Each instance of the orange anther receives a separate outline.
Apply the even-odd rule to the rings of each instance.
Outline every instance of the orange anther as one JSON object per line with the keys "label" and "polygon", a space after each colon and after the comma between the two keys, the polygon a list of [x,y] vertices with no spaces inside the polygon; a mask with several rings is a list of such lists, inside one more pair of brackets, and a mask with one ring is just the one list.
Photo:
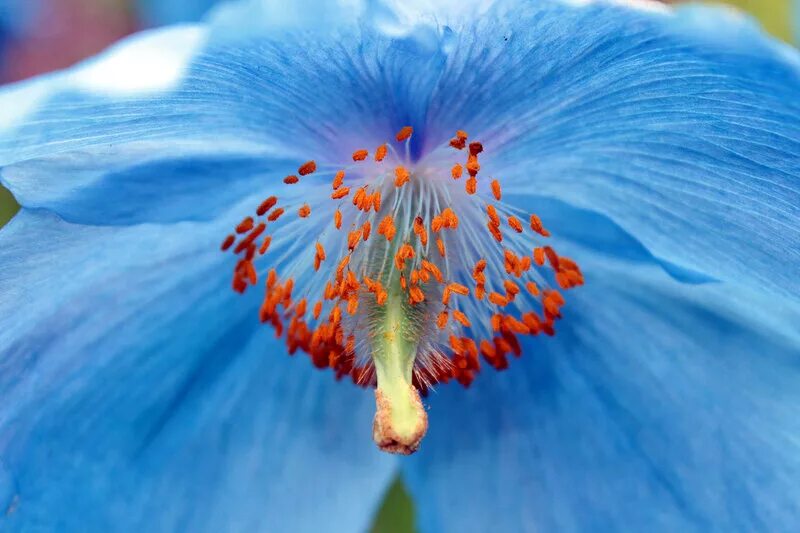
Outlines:
{"label": "orange anther", "polygon": [[465,314],[457,310],[453,310],[452,312],[453,314],[453,318],[460,323],[465,327],[471,327],[471,324],[469,320]]}
{"label": "orange anther", "polygon": [[342,224],[342,214],[339,209],[337,209],[334,214],[334,222],[336,229],[340,229]]}
{"label": "orange anther", "polygon": [[273,222],[279,219],[285,211],[283,208],[275,208],[270,214],[267,219],[268,221]]}
{"label": "orange anther", "polygon": [[542,326],[538,316],[534,312],[530,312],[522,315],[522,322],[526,325],[528,329],[530,334],[534,335],[538,334],[541,330]]}
{"label": "orange anther", "polygon": [[501,188],[499,181],[495,179],[491,181],[491,186],[492,192],[496,200],[500,201],[502,197]]}
{"label": "orange anther", "polygon": [[447,311],[444,311],[440,312],[437,318],[437,326],[439,329],[443,329],[446,327],[448,320],[448,313]]}
{"label": "orange anther", "polygon": [[500,220],[495,207],[489,203],[487,206],[487,214],[489,218],[491,224],[497,227],[501,226],[500,225]]}
{"label": "orange anther", "polygon": [[255,269],[252,261],[246,260],[241,264],[243,269],[246,277],[250,283],[250,284],[255,285],[257,282],[257,277]]}
{"label": "orange anther", "polygon": [[477,299],[482,301],[486,294],[485,286],[482,284],[477,284],[475,290],[475,296]]}
{"label": "orange anther", "polygon": [[352,316],[353,315],[357,312],[359,301],[357,296],[352,296],[352,297],[348,299],[347,310],[348,314]]}
{"label": "orange anther", "polygon": [[480,260],[476,262],[473,272],[477,274],[478,273],[480,273],[484,271],[487,265],[487,261],[484,259],[480,259]]}
{"label": "orange anther", "polygon": [[475,156],[476,156],[482,152],[483,152],[483,145],[479,142],[473,142],[469,144],[469,147],[470,155]]}
{"label": "orange anther", "polygon": [[452,167],[451,172],[451,174],[452,178],[456,180],[461,178],[463,174],[463,168],[461,164],[456,164]]}
{"label": "orange anther", "polygon": [[506,291],[506,295],[509,300],[513,300],[516,295],[520,293],[520,289],[513,281],[509,280],[504,280],[503,284]]}
{"label": "orange anther", "polygon": [[261,203],[256,211],[258,216],[262,216],[268,211],[276,204],[278,200],[276,196],[270,196]]}
{"label": "orange anther", "polygon": [[316,245],[316,254],[321,260],[325,260],[326,258],[326,254],[324,249],[321,243],[317,242],[316,241],[315,247]]}
{"label": "orange anther", "polygon": [[348,250],[352,251],[356,248],[362,236],[361,230],[353,230],[348,233]]}
{"label": "orange anther", "polygon": [[443,241],[442,238],[437,238],[436,243],[438,251],[441,257],[445,257],[446,253],[445,252],[445,246]]}
{"label": "orange anther", "polygon": [[263,241],[260,247],[259,252],[260,255],[264,255],[268,250],[269,247],[271,243],[272,237],[270,236],[266,236]]}
{"label": "orange anther", "polygon": [[558,306],[562,306],[566,303],[562,295],[558,291],[552,290],[548,291],[547,298],[548,298],[554,301]]}
{"label": "orange anther", "polygon": [[463,130],[457,130],[455,135],[457,139],[464,140],[464,141],[468,139],[468,133]]}
{"label": "orange anther", "polygon": [[509,301],[506,297],[496,292],[491,292],[488,296],[490,302],[501,307],[508,305]]}
{"label": "orange anther", "polygon": [[497,242],[502,242],[503,238],[501,233],[498,227],[494,225],[490,220],[487,224],[487,227],[494,238]]}
{"label": "orange anther", "polygon": [[508,219],[508,225],[518,233],[520,233],[523,231],[523,227],[521,222],[517,217],[513,216],[509,216]]}
{"label": "orange anther", "polygon": [[365,222],[362,227],[362,235],[363,241],[367,241],[370,235],[371,229],[371,225],[370,221],[365,221]]}
{"label": "orange anther", "polygon": [[312,160],[305,163],[298,168],[298,172],[300,176],[304,176],[312,173],[316,171],[317,167],[315,161]]}
{"label": "orange anther", "polygon": [[448,207],[442,211],[440,217],[443,222],[442,226],[446,228],[457,229],[459,224],[459,218],[452,209]]}
{"label": "orange anther", "polygon": [[363,210],[365,212],[369,212],[372,207],[373,195],[369,194],[370,195],[365,194],[359,203],[358,208],[359,210]]}
{"label": "orange anther", "polygon": [[543,266],[545,261],[545,256],[544,249],[540,247],[534,248],[533,254],[534,262],[539,266]]}
{"label": "orange anther", "polygon": [[387,292],[383,290],[379,290],[376,294],[376,303],[379,305],[384,305],[386,302],[388,298],[388,294]]}
{"label": "orange anther", "polygon": [[253,218],[248,216],[244,219],[235,227],[236,233],[240,234],[248,232],[254,227],[254,222]]}
{"label": "orange anther", "polygon": [[401,287],[403,290],[407,290],[407,281],[404,275],[401,275],[400,278],[400,283]]}
{"label": "orange anther", "polygon": [[375,156],[375,161],[379,162],[383,161],[383,160],[387,154],[387,152],[388,148],[386,144],[382,144],[376,149]]}
{"label": "orange anther", "polygon": [[494,347],[491,343],[484,339],[480,343],[480,350],[486,359],[490,360],[496,358],[496,352]]}
{"label": "orange anther", "polygon": [[367,187],[363,186],[358,188],[354,194],[352,200],[353,205],[359,207],[363,200],[366,195],[366,191]]}
{"label": "orange anther", "polygon": [[409,295],[412,303],[420,303],[424,301],[425,297],[424,292],[417,286],[415,285],[410,288]]}
{"label": "orange anther", "polygon": [[409,181],[410,181],[410,175],[408,171],[402,166],[395,167],[395,186],[399,188]]}
{"label": "orange anther", "polygon": [[449,340],[450,346],[451,348],[454,352],[459,353],[462,351],[462,347],[460,339],[454,336],[455,335],[450,335]]}
{"label": "orange anther", "polygon": [[376,213],[378,213],[381,207],[381,191],[377,191],[373,194],[372,199],[372,205],[375,212]]}
{"label": "orange anther", "polygon": [[309,205],[308,204],[304,204],[298,211],[298,215],[302,218],[307,218],[311,213],[311,209]]}
{"label": "orange anther", "polygon": [[336,278],[339,279],[343,276],[344,271],[347,267],[350,261],[350,256],[346,254],[341,260],[337,267],[336,274]]}
{"label": "orange anther", "polygon": [[263,232],[266,228],[266,224],[261,223],[253,229],[236,247],[234,250],[234,253],[238,254],[248,249],[254,248],[253,243]]}
{"label": "orange anther", "polygon": [[544,228],[540,219],[537,215],[533,214],[530,217],[530,226],[532,230],[544,237],[550,236],[550,232]]}
{"label": "orange anther", "polygon": [[526,255],[520,261],[518,265],[518,269],[516,273],[517,277],[521,276],[523,272],[527,272],[530,270],[532,263],[531,257]]}
{"label": "orange anther", "polygon": [[315,305],[313,311],[313,316],[315,320],[318,320],[322,310],[323,304],[321,301],[317,301]]}
{"label": "orange anther", "polygon": [[427,230],[424,225],[423,219],[419,216],[415,218],[413,225],[413,229],[414,233],[418,236],[423,246],[426,246],[428,242],[428,234]]}
{"label": "orange anther", "polygon": [[423,269],[433,275],[436,280],[440,283],[444,282],[443,276],[439,268],[434,264],[426,260],[422,260],[421,265]]}
{"label": "orange anther", "polygon": [[465,139],[464,139],[455,138],[450,140],[449,145],[454,148],[459,150],[463,149],[466,145]]}
{"label": "orange anther", "polygon": [[395,228],[393,219],[390,215],[386,215],[379,224],[378,229],[378,234],[384,235],[387,241],[391,241],[396,233],[396,228]]}
{"label": "orange anther", "polygon": [[353,151],[352,157],[353,161],[361,161],[365,160],[368,156],[368,151],[363,149],[362,149],[354,152]]}
{"label": "orange anther", "polygon": [[278,280],[277,273],[275,269],[271,269],[268,273],[267,282],[266,280],[266,285],[268,289],[272,289],[276,284]]}
{"label": "orange anther", "polygon": [[538,296],[540,292],[538,287],[535,282],[530,281],[526,283],[526,287],[529,293],[534,296]]}
{"label": "orange anther", "polygon": [[295,308],[295,312],[296,316],[301,317],[306,313],[307,307],[307,302],[306,298],[302,298],[296,305]]}
{"label": "orange anther", "polygon": [[334,190],[338,189],[343,183],[343,182],[345,175],[345,171],[341,170],[335,174],[334,179],[332,183],[332,186]]}
{"label": "orange anther", "polygon": [[299,178],[298,177],[294,175],[290,175],[290,176],[285,177],[283,181],[286,184],[295,184],[299,182]]}
{"label": "orange anther", "polygon": [[340,309],[338,305],[334,306],[329,315],[329,322],[334,325],[338,325],[341,320],[341,309]]}
{"label": "orange anther", "polygon": [[480,170],[480,165],[476,156],[470,155],[467,162],[467,170],[470,176],[476,176]]}
{"label": "orange anther", "polygon": [[222,251],[226,251],[232,246],[236,239],[234,235],[228,235],[221,245],[221,249]]}
{"label": "orange anther", "polygon": [[552,317],[557,317],[560,315],[560,311],[558,303],[554,300],[550,298],[545,297],[543,301],[543,305],[545,310],[545,314]]}
{"label": "orange anther", "polygon": [[332,193],[331,198],[335,200],[340,199],[346,197],[349,193],[351,188],[347,187],[340,187]]}
{"label": "orange anther", "polygon": [[413,128],[409,126],[405,126],[397,133],[396,138],[397,141],[400,142],[407,140],[411,136],[413,132]]}
{"label": "orange anther", "polygon": [[473,176],[472,176],[466,180],[465,189],[468,194],[472,195],[476,193],[477,189],[477,179]]}
{"label": "orange anther", "polygon": [[543,248],[546,256],[552,267],[555,271],[559,271],[560,267],[559,258],[555,251],[550,246],[546,246]]}
{"label": "orange anther", "polygon": [[523,322],[510,315],[506,315],[503,319],[503,330],[518,334],[527,334],[531,333],[530,328]]}
{"label": "orange anther", "polygon": [[451,283],[446,287],[452,292],[461,295],[465,296],[469,296],[469,291],[468,287],[458,283]]}

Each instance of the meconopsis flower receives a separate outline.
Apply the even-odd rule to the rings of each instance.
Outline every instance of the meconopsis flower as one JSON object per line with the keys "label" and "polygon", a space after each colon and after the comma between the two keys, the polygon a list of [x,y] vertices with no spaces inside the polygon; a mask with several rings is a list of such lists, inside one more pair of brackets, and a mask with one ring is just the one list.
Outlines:
{"label": "meconopsis flower", "polygon": [[773,41],[741,16],[707,8],[677,9],[655,3],[537,1],[449,2],[427,10],[411,5],[251,1],[220,6],[206,22],[145,32],[74,68],[0,91],[0,178],[23,207],[0,233],[0,502],[3,530],[364,531],[389,482],[400,473],[417,503],[420,531],[608,530],[793,530],[799,521],[800,343],[800,186],[800,66],[796,50]]}

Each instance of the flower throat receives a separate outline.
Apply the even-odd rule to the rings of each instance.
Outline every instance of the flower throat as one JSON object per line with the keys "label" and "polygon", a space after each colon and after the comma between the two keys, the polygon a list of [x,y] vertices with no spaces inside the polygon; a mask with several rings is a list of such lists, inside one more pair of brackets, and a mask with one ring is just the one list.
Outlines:
{"label": "flower throat", "polygon": [[[265,293],[259,312],[260,322],[272,324],[278,337],[284,337],[291,355],[300,350],[308,354],[316,367],[332,369],[337,379],[348,376],[358,385],[374,386],[377,406],[372,435],[381,450],[409,454],[417,449],[427,429],[427,417],[420,398],[431,386],[453,379],[468,387],[482,367],[480,358],[499,371],[509,367],[508,355],[521,356],[520,335],[552,334],[565,299],[553,285],[565,290],[584,284],[579,266],[547,245],[535,246],[534,240],[550,237],[537,215],[519,213],[503,203],[499,179],[479,183],[481,142],[468,142],[468,133],[458,130],[450,142],[412,166],[408,153],[413,128],[404,126],[395,137],[397,144],[383,143],[371,153],[363,148],[352,153],[353,163],[344,168],[319,169],[313,159],[282,180],[287,188],[302,187],[305,180],[316,185],[303,201],[281,203],[278,196],[267,197],[222,243],[221,249],[239,255],[233,271],[232,289],[241,294],[264,278]],[[307,247],[308,257],[292,257],[291,267],[285,254],[269,260],[273,237],[288,218],[311,219],[319,215],[315,245]],[[288,188],[285,197],[298,199]],[[318,190],[330,186],[324,196]]]}

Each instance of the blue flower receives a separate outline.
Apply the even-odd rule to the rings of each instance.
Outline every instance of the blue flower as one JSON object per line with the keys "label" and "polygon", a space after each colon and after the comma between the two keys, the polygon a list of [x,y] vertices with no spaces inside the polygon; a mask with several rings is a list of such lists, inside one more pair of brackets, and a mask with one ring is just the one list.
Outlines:
{"label": "blue flower", "polygon": [[[800,520],[799,400],[800,319],[800,66],[797,53],[732,15],[636,2],[445,3],[433,13],[371,4],[348,10],[308,0],[285,12],[255,1],[224,7],[209,22],[140,33],[76,68],[6,88],[0,95],[0,178],[23,207],[0,235],[0,521],[3,530],[363,531],[388,482],[400,471],[417,501],[421,531],[610,530],[793,530]],[[285,344],[258,316],[289,329],[301,297],[318,295],[344,258],[351,257],[362,292],[351,317],[344,308],[338,323],[360,337],[352,359],[346,335],[318,336],[333,349],[327,362],[309,340],[290,360]],[[373,395],[312,368],[303,351],[316,363],[368,382],[363,358],[373,354],[386,405],[380,406],[374,435],[384,448],[410,452],[420,441],[413,424],[425,420],[409,385],[412,364],[428,382],[453,377],[472,385],[440,384],[428,398],[429,431],[418,453],[409,459],[383,454],[370,442]],[[273,239],[264,257],[242,245],[243,262],[218,248],[233,226],[241,225],[234,249],[258,228],[257,206],[275,194],[283,215],[252,243]],[[399,290],[398,259],[409,295],[435,272],[422,266],[421,256],[470,293],[454,288],[446,321],[456,346],[442,346],[440,287],[431,281],[413,307]],[[501,340],[477,373],[468,341],[491,337],[496,319],[508,349],[516,338],[523,350],[502,373]],[[563,311],[524,292],[516,294],[501,281],[535,281],[539,290],[578,283],[577,269],[578,263],[586,284],[565,292]],[[343,231],[334,229],[334,175],[344,168]],[[485,287],[513,303],[478,300],[476,258],[484,258]],[[555,327],[555,335],[513,335],[511,316],[532,330],[534,312],[542,330]],[[553,242],[544,266],[526,265],[522,255]],[[388,240],[384,214],[393,214],[397,241]],[[467,185],[480,160],[476,195]],[[368,151],[367,161],[352,161],[360,148]],[[447,260],[433,246],[442,237]],[[386,142],[386,161],[374,160]],[[417,344],[428,357],[415,362]],[[496,204],[498,223],[485,210]],[[398,253],[401,240],[414,254]],[[525,222],[519,234],[511,215]]]}

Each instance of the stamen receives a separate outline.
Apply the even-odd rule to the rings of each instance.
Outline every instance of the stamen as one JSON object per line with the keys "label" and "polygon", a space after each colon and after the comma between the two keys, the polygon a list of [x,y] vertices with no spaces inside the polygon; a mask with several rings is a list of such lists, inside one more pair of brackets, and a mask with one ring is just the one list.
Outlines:
{"label": "stamen", "polygon": [[402,142],[410,138],[413,132],[413,128],[409,126],[405,126],[397,133],[396,138],[397,142]]}
{"label": "stamen", "polygon": [[386,144],[382,144],[376,149],[375,156],[375,161],[378,162],[382,162],[385,157],[386,157],[388,149]]}
{"label": "stamen", "polygon": [[316,171],[317,167],[315,161],[312,160],[305,163],[298,168],[298,173],[301,176],[305,176],[310,174]]}
{"label": "stamen", "polygon": [[[510,367],[508,355],[522,356],[521,335],[553,334],[566,302],[561,292],[584,284],[583,274],[575,261],[558,254],[553,246],[539,244],[536,239],[551,236],[538,216],[531,213],[528,232],[520,214],[504,206],[500,180],[492,178],[487,189],[477,190],[484,145],[460,130],[442,147],[416,161],[409,156],[413,129],[407,125],[394,136],[404,144],[404,152],[387,143],[375,143],[374,162],[339,166],[352,172],[345,187],[345,170],[309,178],[308,197],[293,193],[279,204],[277,195],[266,198],[251,215],[240,220],[219,247],[237,255],[230,287],[240,294],[263,279],[265,291],[257,318],[274,328],[276,336],[285,338],[289,353],[305,352],[317,368],[330,368],[338,380],[347,375],[358,385],[376,387],[376,413],[372,434],[380,449],[395,453],[413,453],[427,430],[427,417],[420,398],[432,386],[452,379],[468,387],[481,370],[480,358],[497,371]],[[312,159],[282,181],[289,187],[318,169]],[[353,161],[364,162],[370,156],[367,149],[351,151]],[[299,226],[296,218],[282,216],[293,209],[305,222]],[[271,260],[268,270],[258,266],[267,256]],[[327,192],[334,204],[320,205]],[[321,209],[325,222],[310,216]],[[320,196],[313,196],[316,183],[323,187]],[[497,244],[487,241],[482,224]],[[456,183],[467,172],[464,187]],[[284,224],[287,230],[272,240]],[[316,274],[302,275],[312,267]],[[501,216],[509,229],[502,228]]]}

